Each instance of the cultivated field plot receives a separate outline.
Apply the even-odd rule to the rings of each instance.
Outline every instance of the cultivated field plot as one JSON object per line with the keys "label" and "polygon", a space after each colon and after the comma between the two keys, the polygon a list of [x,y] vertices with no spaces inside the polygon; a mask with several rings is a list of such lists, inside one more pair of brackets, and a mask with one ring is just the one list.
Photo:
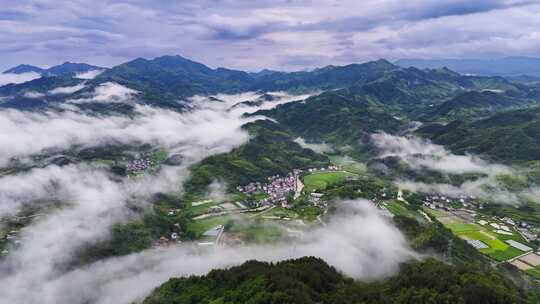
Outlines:
{"label": "cultivated field plot", "polygon": [[531,253],[527,255],[520,258],[520,260],[521,260],[526,263],[535,267],[538,266],[540,266],[540,256],[534,253]]}
{"label": "cultivated field plot", "polygon": [[312,192],[315,190],[324,190],[330,185],[338,183],[344,181],[349,177],[355,177],[358,175],[347,172],[341,171],[336,171],[338,172],[332,171],[334,172],[320,172],[311,174],[304,177],[304,190],[308,193]]}
{"label": "cultivated field plot", "polygon": [[476,240],[480,241],[488,246],[488,248],[479,249],[479,251],[498,261],[505,261],[516,257],[523,254],[524,252],[511,246],[504,241],[509,238],[506,236],[502,236],[486,228],[475,223],[469,222],[463,218],[455,215],[453,213],[442,210],[437,210],[436,214],[428,209],[427,211],[436,217],[443,225],[451,230],[456,235],[465,240]]}

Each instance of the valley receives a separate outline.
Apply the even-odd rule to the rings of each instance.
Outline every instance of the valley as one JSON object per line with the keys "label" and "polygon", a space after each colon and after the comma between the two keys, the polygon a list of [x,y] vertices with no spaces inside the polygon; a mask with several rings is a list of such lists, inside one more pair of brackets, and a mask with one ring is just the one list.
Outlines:
{"label": "valley", "polygon": [[[15,277],[48,286],[50,275],[61,281],[78,274],[101,289],[110,286],[93,276],[105,263],[119,263],[144,275],[143,265],[170,269],[159,263],[180,264],[184,258],[201,268],[251,267],[248,258],[274,262],[314,254],[339,266],[341,262],[331,259],[337,248],[313,245],[328,241],[347,247],[340,261],[358,261],[349,276],[384,280],[377,283],[354,282],[373,292],[394,281],[409,278],[418,266],[454,276],[494,276],[500,281],[483,284],[490,293],[502,283],[511,302],[534,301],[540,292],[539,233],[540,154],[535,150],[540,138],[535,130],[538,115],[537,84],[526,84],[497,77],[467,76],[445,69],[402,68],[384,60],[345,66],[333,66],[310,72],[281,72],[259,75],[240,71],[213,69],[176,55],[147,60],[137,59],[99,73],[95,78],[82,80],[64,75],[48,75],[28,82],[0,87],[3,126],[12,136],[1,137],[9,148],[0,150],[0,262],[6,270],[5,284],[23,284]],[[208,272],[183,273],[172,268],[143,291],[148,303],[156,303],[174,279],[152,293],[153,289],[173,276],[203,275]],[[205,285],[209,277],[189,277],[177,283],[197,294],[194,279]],[[302,259],[252,267],[270,271],[279,265],[302,263]],[[40,103],[29,103],[28,91],[40,93]],[[330,267],[318,261],[309,261],[319,268]],[[215,257],[229,253],[235,261]],[[354,280],[337,276],[328,274],[347,283]],[[31,266],[42,270],[35,278]],[[110,281],[129,280],[111,275]],[[91,304],[95,295],[84,295]],[[60,88],[69,93],[54,94]]]}

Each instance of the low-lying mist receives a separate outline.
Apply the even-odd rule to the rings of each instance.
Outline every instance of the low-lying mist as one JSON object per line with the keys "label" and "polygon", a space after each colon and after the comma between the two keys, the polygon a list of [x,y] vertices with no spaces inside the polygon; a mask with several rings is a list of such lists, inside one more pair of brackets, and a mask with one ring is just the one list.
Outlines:
{"label": "low-lying mist", "polygon": [[486,177],[466,181],[457,186],[443,183],[428,183],[401,179],[396,181],[397,185],[402,188],[413,191],[441,193],[450,196],[468,195],[475,197],[481,197],[499,203],[519,203],[522,197],[538,202],[538,197],[534,197],[534,193],[538,193],[540,188],[535,186],[517,191],[510,191],[502,185],[498,177],[506,175],[511,176],[519,176],[521,173],[519,169],[500,164],[494,164],[487,161],[478,156],[470,154],[462,155],[453,154],[442,146],[434,144],[427,140],[412,136],[396,136],[380,132],[372,135],[372,141],[380,151],[380,157],[386,157],[390,156],[397,157],[412,169],[421,170],[425,169],[447,174],[482,174]]}
{"label": "low-lying mist", "polygon": [[[189,109],[183,113],[136,104],[134,116],[109,115],[98,116],[67,108],[62,111],[28,112],[13,110],[0,110],[0,166],[8,164],[12,158],[22,158],[53,150],[61,152],[77,147],[96,147],[120,144],[127,145],[149,144],[156,148],[165,148],[171,153],[183,156],[181,164],[174,166],[163,165],[156,174],[130,179],[112,175],[106,166],[86,163],[72,164],[64,166],[49,165],[6,175],[0,177],[0,217],[14,216],[25,206],[40,206],[49,201],[61,201],[56,207],[46,210],[18,233],[20,244],[8,247],[9,252],[0,262],[0,283],[6,291],[2,298],[8,303],[86,303],[90,302],[109,303],[129,303],[173,275],[201,273],[219,265],[228,265],[269,253],[268,248],[223,249],[207,252],[200,252],[188,246],[164,251],[152,250],[126,257],[110,259],[66,272],[66,265],[83,246],[108,238],[112,225],[135,219],[139,214],[133,212],[133,206],[151,211],[148,201],[152,194],[160,192],[181,192],[183,183],[189,175],[188,167],[211,155],[226,152],[249,141],[249,135],[241,125],[264,117],[244,117],[244,113],[272,107],[278,104],[305,98],[309,95],[293,96],[282,93],[273,93],[273,100],[254,103],[240,103],[260,98],[261,94],[247,93],[238,95],[218,95],[213,98],[195,97],[188,101]],[[218,180],[210,189],[210,195],[219,196],[223,194],[223,184]],[[284,246],[269,258],[286,257]],[[141,285],[132,289],[131,281]]]}
{"label": "low-lying mist", "polygon": [[[236,265],[251,259],[274,261],[305,256],[315,256],[320,257],[346,274],[355,278],[373,280],[393,274],[400,263],[417,256],[407,247],[407,243],[402,234],[367,200],[354,200],[338,204],[338,211],[324,228],[311,229],[298,240],[270,245],[228,247],[199,247],[189,244],[159,249],[148,250],[131,255],[104,260],[85,267],[64,273],[57,273],[52,269],[42,275],[36,275],[36,263],[22,264],[20,259],[15,257],[8,262],[19,265],[19,271],[0,279],[0,283],[4,287],[3,298],[10,303],[130,303],[141,300],[157,286],[171,277],[203,274],[214,268]],[[24,261],[34,258],[38,260],[45,252],[36,248]]]}

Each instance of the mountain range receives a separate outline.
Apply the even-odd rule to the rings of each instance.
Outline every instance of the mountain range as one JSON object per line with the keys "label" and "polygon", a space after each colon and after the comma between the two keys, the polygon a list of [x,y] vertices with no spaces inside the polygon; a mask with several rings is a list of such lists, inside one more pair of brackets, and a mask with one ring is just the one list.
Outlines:
{"label": "mountain range", "polygon": [[496,59],[411,59],[401,59],[396,61],[395,64],[404,67],[415,67],[423,69],[428,68],[430,69],[446,67],[460,73],[485,76],[502,76],[509,77],[526,75],[533,76],[537,79],[540,77],[540,58],[528,57],[505,57]]}
{"label": "mountain range", "polygon": [[3,74],[13,74],[36,73],[46,77],[61,76],[75,76],[76,74],[83,73],[96,70],[105,70],[106,68],[91,65],[84,63],[79,63],[65,62],[62,64],[58,65],[48,68],[42,68],[26,64],[22,64],[9,69],[4,71]]}
{"label": "mountain range", "polygon": [[[184,111],[191,96],[225,93],[285,91],[291,93],[319,92],[304,102],[294,102],[279,106],[269,111],[262,111],[254,114],[264,114],[277,120],[287,132],[310,140],[331,142],[336,145],[348,145],[354,147],[359,156],[370,151],[369,134],[381,130],[392,133],[400,132],[411,127],[413,120],[427,124],[418,132],[460,153],[472,151],[489,155],[501,161],[527,161],[540,159],[536,152],[536,143],[540,138],[536,131],[534,122],[520,122],[497,131],[500,136],[516,144],[506,145],[503,153],[492,144],[478,145],[499,126],[487,126],[478,122],[498,114],[507,116],[506,111],[516,111],[537,107],[540,96],[540,84],[511,80],[498,76],[473,76],[460,74],[446,67],[434,69],[404,68],[383,59],[364,63],[341,66],[328,66],[311,71],[291,72],[264,71],[256,73],[220,68],[213,69],[203,64],[178,56],[164,56],[153,59],[139,58],[105,70],[93,79],[85,80],[72,77],[77,73],[101,68],[89,65],[67,63],[42,71],[44,77],[19,84],[11,84],[0,87],[0,107],[30,110],[58,107],[72,100],[85,100],[72,105],[84,110],[106,114],[110,112],[129,113],[133,108],[134,102]],[[91,98],[97,89],[110,84],[118,85],[128,92],[135,92],[137,97],[129,102],[119,102],[97,101]],[[16,72],[34,71],[35,67],[22,65],[7,71]],[[531,142],[527,150],[520,149],[520,142]],[[468,134],[472,136],[462,137],[455,134]],[[62,88],[62,93],[57,95],[58,88]]]}

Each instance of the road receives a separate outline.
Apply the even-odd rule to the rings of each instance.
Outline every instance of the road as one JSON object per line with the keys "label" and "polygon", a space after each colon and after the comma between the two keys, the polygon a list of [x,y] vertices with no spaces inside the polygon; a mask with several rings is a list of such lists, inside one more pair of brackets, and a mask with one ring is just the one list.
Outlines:
{"label": "road", "polygon": [[304,185],[301,180],[300,177],[300,175],[297,175],[296,178],[296,187],[294,197],[294,199],[297,199],[301,194],[304,187]]}

